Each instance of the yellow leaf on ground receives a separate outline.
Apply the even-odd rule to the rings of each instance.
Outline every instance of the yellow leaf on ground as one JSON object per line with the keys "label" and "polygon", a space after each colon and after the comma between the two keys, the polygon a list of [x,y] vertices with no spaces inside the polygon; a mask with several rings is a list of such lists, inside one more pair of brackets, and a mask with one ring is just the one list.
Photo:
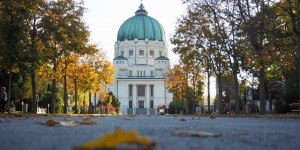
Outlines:
{"label": "yellow leaf on ground", "polygon": [[147,149],[151,149],[152,147],[156,145],[152,142],[150,140],[148,137],[141,137],[139,133],[136,131],[127,131],[122,129],[118,129],[113,132],[113,133],[104,135],[97,141],[94,140],[81,145],[80,148],[83,149],[115,149],[119,147],[119,146],[123,146],[127,144],[130,145],[135,145],[139,147],[140,150],[142,148]]}

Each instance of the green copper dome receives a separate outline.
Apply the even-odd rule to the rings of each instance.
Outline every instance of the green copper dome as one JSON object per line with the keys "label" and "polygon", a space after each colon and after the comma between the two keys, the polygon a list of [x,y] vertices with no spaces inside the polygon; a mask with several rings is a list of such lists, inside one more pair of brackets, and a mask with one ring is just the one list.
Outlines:
{"label": "green copper dome", "polygon": [[146,40],[144,39],[152,40],[165,41],[165,32],[161,24],[155,19],[149,16],[147,12],[144,8],[143,4],[139,5],[139,9],[135,12],[135,16],[132,17],[128,19],[123,23],[119,29],[117,39],[117,41],[125,41],[125,39],[130,40],[138,39],[139,40]]}

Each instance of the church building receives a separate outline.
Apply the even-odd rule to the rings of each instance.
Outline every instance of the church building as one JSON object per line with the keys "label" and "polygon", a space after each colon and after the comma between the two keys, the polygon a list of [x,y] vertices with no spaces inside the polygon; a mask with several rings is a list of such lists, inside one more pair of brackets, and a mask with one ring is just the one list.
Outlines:
{"label": "church building", "polygon": [[173,95],[167,90],[165,80],[166,82],[166,73],[170,67],[170,61],[168,57],[168,46],[165,35],[165,32],[161,24],[155,19],[149,16],[142,3],[141,3],[134,16],[126,20],[120,27],[117,36],[117,40],[114,46],[114,56],[113,63],[115,70],[115,83],[109,87],[108,91],[112,91],[119,100],[121,104],[120,109],[120,113],[127,115],[128,114],[140,114],[151,115],[155,114],[156,108],[163,105],[168,106],[172,99]]}

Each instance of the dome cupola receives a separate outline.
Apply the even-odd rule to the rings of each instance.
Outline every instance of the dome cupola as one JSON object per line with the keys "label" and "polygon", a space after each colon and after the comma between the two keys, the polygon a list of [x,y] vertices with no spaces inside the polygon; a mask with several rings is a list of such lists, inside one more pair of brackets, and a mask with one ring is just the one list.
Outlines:
{"label": "dome cupola", "polygon": [[136,40],[134,39],[142,40],[146,40],[146,39],[154,41],[156,40],[164,42],[165,40],[165,32],[161,24],[155,19],[149,16],[142,3],[141,3],[138,10],[135,12],[135,16],[132,17],[128,19],[123,23],[119,29],[117,37],[117,41],[121,42],[126,40]]}

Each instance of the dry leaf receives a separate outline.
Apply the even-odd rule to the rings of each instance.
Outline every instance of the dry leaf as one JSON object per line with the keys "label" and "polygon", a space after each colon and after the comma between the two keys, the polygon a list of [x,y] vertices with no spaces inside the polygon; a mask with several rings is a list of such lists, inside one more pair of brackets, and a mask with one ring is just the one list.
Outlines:
{"label": "dry leaf", "polygon": [[210,119],[216,119],[216,116],[210,116]]}
{"label": "dry leaf", "polygon": [[181,117],[180,121],[186,121],[186,119],[182,118]]}
{"label": "dry leaf", "polygon": [[219,137],[223,135],[221,134],[216,134],[208,132],[202,131],[189,131],[180,130],[176,131],[172,134],[178,136],[193,137],[201,137],[205,138],[210,137]]}
{"label": "dry leaf", "polygon": [[58,123],[62,126],[69,127],[73,127],[78,125],[79,124],[75,121],[62,121]]}
{"label": "dry leaf", "polygon": [[79,124],[84,125],[95,125],[99,124],[99,121],[93,120],[90,118],[86,118],[84,119],[82,120],[84,121],[79,122]]}
{"label": "dry leaf", "polygon": [[42,125],[53,126],[56,124],[59,124],[59,122],[54,121],[56,120],[51,119],[47,121],[48,122],[42,123],[44,122],[38,123]]}
{"label": "dry leaf", "polygon": [[128,131],[120,129],[118,129],[113,132],[113,133],[104,135],[98,140],[94,140],[81,145],[80,148],[81,149],[116,149],[120,147],[124,147],[124,149],[128,149],[128,146],[125,145],[134,145],[138,147],[137,149],[152,149],[155,145],[155,143],[150,141],[151,140],[147,137],[141,137],[137,131]]}

